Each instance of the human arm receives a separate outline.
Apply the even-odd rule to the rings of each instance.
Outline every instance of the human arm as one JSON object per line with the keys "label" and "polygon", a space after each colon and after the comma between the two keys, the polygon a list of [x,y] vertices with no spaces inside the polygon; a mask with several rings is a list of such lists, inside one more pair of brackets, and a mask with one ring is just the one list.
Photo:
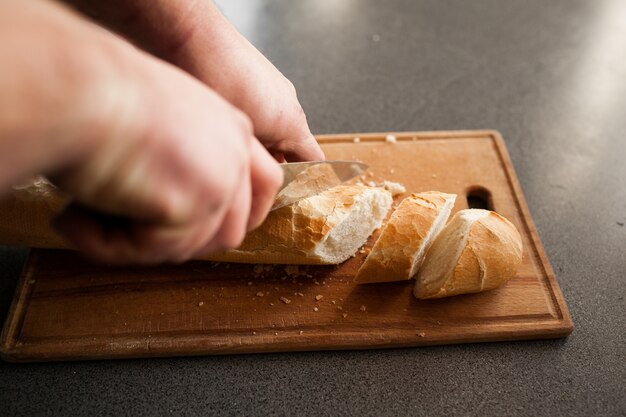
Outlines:
{"label": "human arm", "polygon": [[324,159],[324,155],[309,129],[305,114],[298,100],[293,84],[286,78],[252,45],[234,28],[211,1],[191,0],[112,0],[107,2],[96,0],[65,0],[98,21],[129,38],[136,44],[157,56],[182,68],[209,86],[249,116],[253,124],[255,134],[271,153],[278,156],[284,155],[288,161],[317,160]]}
{"label": "human arm", "polygon": [[[248,229],[258,226],[267,213],[282,179],[280,168],[254,137],[247,117],[193,77],[134,48],[118,38],[53,3],[31,0],[22,2],[0,2],[0,63],[0,143],[0,194],[13,184],[34,173],[45,173],[77,202],[59,218],[58,227],[78,248],[101,260],[118,263],[134,262],[153,263],[170,260],[181,261],[199,253],[237,246]],[[125,228],[108,228],[92,212],[125,217],[128,221]]]}

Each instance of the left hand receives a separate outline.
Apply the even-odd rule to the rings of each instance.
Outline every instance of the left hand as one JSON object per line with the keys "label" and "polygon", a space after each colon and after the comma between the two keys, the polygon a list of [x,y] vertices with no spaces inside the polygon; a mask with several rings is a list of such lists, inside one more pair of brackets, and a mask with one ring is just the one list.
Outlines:
{"label": "left hand", "polygon": [[309,129],[305,114],[298,100],[294,86],[252,45],[232,26],[211,1],[173,0],[115,0],[107,2],[96,0],[65,0],[126,36],[145,49],[187,71],[209,86],[249,116],[253,124],[255,137],[279,160],[295,161],[324,160],[324,154]]}

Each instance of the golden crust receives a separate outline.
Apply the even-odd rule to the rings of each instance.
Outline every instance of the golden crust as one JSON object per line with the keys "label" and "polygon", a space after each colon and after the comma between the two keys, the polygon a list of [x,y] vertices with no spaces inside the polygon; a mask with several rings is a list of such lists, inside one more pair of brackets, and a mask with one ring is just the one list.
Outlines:
{"label": "golden crust", "polygon": [[67,202],[67,197],[43,177],[38,177],[26,185],[13,187],[12,194],[3,197],[0,201],[0,242],[5,245],[16,246],[32,246],[35,242],[38,247],[51,248],[70,248],[69,243],[53,231],[51,223],[56,214],[60,212]]}
{"label": "golden crust", "polygon": [[390,192],[377,188],[367,187],[360,185],[340,185],[316,195],[271,212],[265,221],[260,227],[249,234],[239,248],[221,253],[207,256],[201,259],[218,261],[258,263],[305,264],[320,264],[339,263],[321,258],[313,252],[317,247],[337,225],[341,223],[350,213],[357,198],[364,198],[365,194],[373,190],[377,193],[389,194],[389,205],[391,201]]}
{"label": "golden crust", "polygon": [[394,212],[368,256],[356,275],[355,282],[362,283],[384,282],[406,280],[410,279],[415,273],[423,260],[423,255],[430,242],[431,233],[440,215],[446,216],[440,220],[444,225],[450,212],[441,214],[445,206],[450,207],[457,195],[434,191],[422,192],[424,193],[412,194],[403,200]]}
{"label": "golden crust", "polygon": [[[357,202],[373,204],[376,199],[382,198],[379,209],[384,212],[374,227],[378,227],[389,209],[392,201],[390,193],[386,190],[358,185],[340,185],[314,196],[271,212],[263,225],[250,233],[238,249],[198,258],[200,259],[230,262],[299,264],[325,264],[342,262],[328,255],[315,254],[315,250],[331,231],[351,214],[353,205]],[[52,220],[68,201],[67,197],[47,181],[41,179],[26,186],[15,188],[12,194],[0,200],[0,243],[8,245],[41,247],[46,248],[72,248],[65,240],[53,231],[50,225]],[[363,242],[359,242],[354,253]]]}
{"label": "golden crust", "polygon": [[[421,299],[446,297],[461,294],[479,292],[495,288],[505,283],[514,276],[522,260],[522,243],[520,234],[512,223],[497,213],[491,212],[480,218],[462,220],[460,215],[471,210],[460,211],[442,233],[429,251],[423,268],[419,274],[414,293],[416,297]],[[441,251],[450,251],[450,243],[454,244],[452,235],[463,228],[462,222],[466,222],[466,238],[458,240],[456,244],[463,245],[457,258],[453,256],[449,261],[454,264],[452,270],[443,265],[433,265],[432,263],[441,261]]]}

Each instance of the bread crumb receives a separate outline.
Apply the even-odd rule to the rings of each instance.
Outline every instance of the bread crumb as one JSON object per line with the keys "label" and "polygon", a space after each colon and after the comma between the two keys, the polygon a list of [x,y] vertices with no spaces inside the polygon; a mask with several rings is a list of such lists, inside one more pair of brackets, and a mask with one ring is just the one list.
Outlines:
{"label": "bread crumb", "polygon": [[264,292],[262,291],[260,291],[256,293],[256,296],[261,297],[265,296],[264,295]]}
{"label": "bread crumb", "polygon": [[388,135],[385,137],[385,141],[388,143],[396,143],[397,141],[397,140],[396,136],[392,135]]}
{"label": "bread crumb", "polygon": [[437,175],[433,173],[432,175],[431,173],[431,178],[435,179],[436,177],[437,179]]}
{"label": "bread crumb", "polygon": [[364,312],[366,311],[366,307],[365,305],[361,305],[360,310],[360,311]]}
{"label": "bread crumb", "polygon": [[366,184],[370,187],[377,187],[377,185],[374,181],[370,181]]}
{"label": "bread crumb", "polygon": [[269,303],[270,306],[274,306],[274,303]]}
{"label": "bread crumb", "polygon": [[255,335],[257,334],[256,331],[253,331],[252,334]]}
{"label": "bread crumb", "polygon": [[426,333],[425,335],[425,332],[418,332],[416,333],[418,337],[425,337]]}
{"label": "bread crumb", "polygon": [[388,181],[384,181],[383,184],[383,188],[391,192],[392,196],[396,196],[402,194],[406,192],[406,188],[401,184],[397,182]]}
{"label": "bread crumb", "polygon": [[291,303],[291,300],[283,296],[284,297],[280,297],[280,299],[283,303],[287,304]]}
{"label": "bread crumb", "polygon": [[304,294],[300,292],[297,292],[294,294],[300,297],[304,297]]}
{"label": "bread crumb", "polygon": [[344,318],[345,318],[349,315],[347,313],[343,313],[342,316]]}
{"label": "bread crumb", "polygon": [[342,309],[343,311],[343,307],[341,306],[337,306],[337,309],[341,311]]}
{"label": "bread crumb", "polygon": [[201,300],[198,304],[199,307],[204,305],[204,302],[202,301]]}
{"label": "bread crumb", "polygon": [[333,305],[337,303],[336,302],[335,300],[331,300],[331,302]]}
{"label": "bread crumb", "polygon": [[395,173],[395,169],[394,168],[390,168],[389,171],[390,174],[394,174]]}
{"label": "bread crumb", "polygon": [[360,143],[361,139],[359,137],[355,137],[354,139],[353,137],[353,142],[356,143]]}
{"label": "bread crumb", "polygon": [[317,301],[320,301],[323,297],[323,295],[319,295],[319,294],[315,296],[315,300]]}
{"label": "bread crumb", "polygon": [[303,332],[301,329],[299,332],[299,335],[302,335],[303,333]]}
{"label": "bread crumb", "polygon": [[275,332],[275,336],[278,336],[278,332]]}
{"label": "bread crumb", "polygon": [[314,307],[313,309],[316,313],[318,311],[318,307]]}

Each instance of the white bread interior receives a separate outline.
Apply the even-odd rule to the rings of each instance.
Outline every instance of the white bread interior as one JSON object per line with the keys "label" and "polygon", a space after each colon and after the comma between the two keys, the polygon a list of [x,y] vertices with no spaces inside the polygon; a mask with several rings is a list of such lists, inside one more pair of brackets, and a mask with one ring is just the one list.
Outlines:
{"label": "white bread interior", "polygon": [[201,258],[207,260],[250,263],[307,264],[337,264],[346,260],[357,252],[374,230],[380,227],[392,204],[391,193],[381,188],[369,187],[361,185],[339,185],[321,193],[273,211],[259,228],[250,233],[239,248]]}
{"label": "white bread interior", "polygon": [[445,224],[450,215],[457,195],[433,191],[429,191],[411,195],[403,200],[394,212],[371,251],[356,275],[355,282],[364,283],[385,282],[407,280],[414,276],[421,265],[426,251]]}
{"label": "white bread interior", "polygon": [[417,299],[438,298],[493,289],[505,283],[514,276],[522,260],[522,244],[520,234],[511,222],[494,212],[477,209],[460,210],[437,237],[428,251],[424,262],[417,275],[414,294]]}

